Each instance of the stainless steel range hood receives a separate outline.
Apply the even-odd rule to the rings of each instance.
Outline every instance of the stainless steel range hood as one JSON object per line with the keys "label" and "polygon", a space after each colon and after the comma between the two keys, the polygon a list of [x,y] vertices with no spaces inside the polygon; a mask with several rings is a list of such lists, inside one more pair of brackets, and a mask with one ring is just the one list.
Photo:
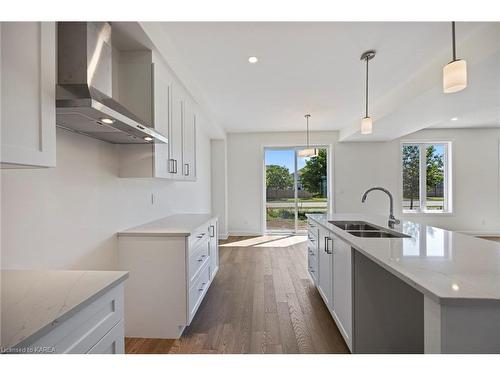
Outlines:
{"label": "stainless steel range hood", "polygon": [[58,126],[99,139],[116,144],[167,142],[167,138],[153,129],[144,121],[132,113],[112,98],[112,68],[111,25],[105,22],[58,22],[58,83],[56,93],[56,122]]}

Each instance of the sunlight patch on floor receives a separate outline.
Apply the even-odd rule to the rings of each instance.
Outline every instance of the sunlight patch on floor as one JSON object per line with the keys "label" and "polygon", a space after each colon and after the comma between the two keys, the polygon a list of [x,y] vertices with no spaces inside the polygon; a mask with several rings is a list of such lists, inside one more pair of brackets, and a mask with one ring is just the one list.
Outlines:
{"label": "sunlight patch on floor", "polygon": [[243,240],[221,244],[220,243],[219,247],[248,247],[266,243],[266,242],[273,241],[286,238],[290,236],[284,235],[266,235],[264,236],[260,236]]}
{"label": "sunlight patch on floor", "polygon": [[305,236],[293,235],[295,236],[289,236],[284,238],[272,240],[267,242],[256,245],[254,246],[257,247],[285,247],[292,246],[297,244],[302,243],[307,241],[307,236],[303,235]]}

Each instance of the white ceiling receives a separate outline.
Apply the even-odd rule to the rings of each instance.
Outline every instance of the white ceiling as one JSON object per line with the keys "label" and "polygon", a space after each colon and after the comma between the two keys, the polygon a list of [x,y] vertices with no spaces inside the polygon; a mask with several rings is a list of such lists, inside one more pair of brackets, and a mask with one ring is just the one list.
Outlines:
{"label": "white ceiling", "polygon": [[[500,23],[457,23],[457,57],[467,59],[469,72],[469,87],[460,93],[449,95],[441,94],[441,69],[451,58],[451,28],[449,22],[443,23],[359,23],[353,22],[305,23],[245,23],[239,22],[160,23],[165,37],[168,41],[174,69],[182,79],[195,85],[199,96],[213,116],[227,132],[284,131],[304,130],[304,113],[311,113],[311,130],[341,130],[341,139],[350,141],[365,140],[384,140],[425,127],[499,126],[500,120]],[[364,110],[364,65],[360,60],[361,53],[368,49],[377,49],[377,56],[370,63],[370,113],[375,119],[373,136],[361,138],[358,131],[359,122]],[[247,58],[254,55],[259,58],[258,64],[249,64]],[[451,123],[448,118],[459,116],[459,121]]]}

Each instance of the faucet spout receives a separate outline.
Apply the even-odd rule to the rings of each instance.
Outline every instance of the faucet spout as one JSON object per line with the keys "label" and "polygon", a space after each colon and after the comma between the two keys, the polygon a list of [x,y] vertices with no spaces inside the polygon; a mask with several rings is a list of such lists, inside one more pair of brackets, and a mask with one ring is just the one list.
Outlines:
{"label": "faucet spout", "polygon": [[362,203],[364,203],[365,202],[368,195],[371,191],[378,190],[383,192],[387,194],[389,198],[390,204],[390,211],[389,215],[388,226],[393,229],[395,224],[399,224],[400,220],[396,219],[393,212],[394,206],[393,201],[393,197],[389,190],[386,189],[382,187],[372,187],[365,192],[362,197]]}

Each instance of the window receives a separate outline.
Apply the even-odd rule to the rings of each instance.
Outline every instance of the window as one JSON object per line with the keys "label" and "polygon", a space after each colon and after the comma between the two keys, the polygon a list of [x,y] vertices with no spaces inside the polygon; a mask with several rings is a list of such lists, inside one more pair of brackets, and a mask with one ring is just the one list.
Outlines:
{"label": "window", "polygon": [[402,143],[402,179],[403,201],[403,212],[445,213],[451,211],[451,193],[450,164],[451,144],[448,142],[426,142],[424,143]]}

